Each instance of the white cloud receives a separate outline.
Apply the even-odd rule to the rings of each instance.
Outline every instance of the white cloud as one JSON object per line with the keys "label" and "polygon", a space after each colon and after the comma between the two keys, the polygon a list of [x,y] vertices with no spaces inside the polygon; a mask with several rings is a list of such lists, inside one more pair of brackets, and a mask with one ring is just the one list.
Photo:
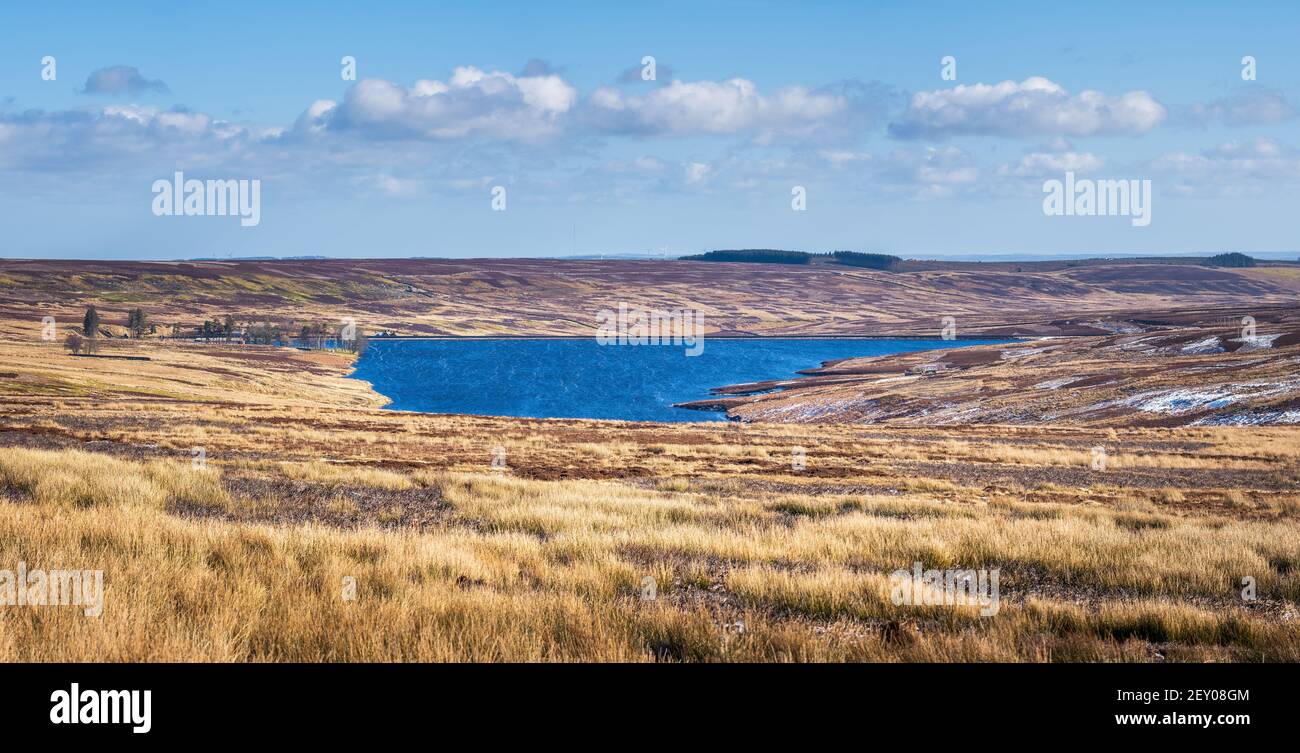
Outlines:
{"label": "white cloud", "polygon": [[873,178],[885,193],[920,198],[941,198],[950,196],[980,179],[979,170],[971,154],[956,147],[949,146],[940,148],[930,147],[922,149],[895,149],[885,159],[878,174]]}
{"label": "white cloud", "polygon": [[1170,183],[1172,192],[1183,194],[1237,195],[1263,192],[1275,184],[1300,181],[1300,153],[1285,147],[1271,138],[1260,138],[1230,141],[1198,153],[1178,152],[1168,153],[1150,162],[1148,166],[1152,172],[1165,176]]}
{"label": "white cloud", "polygon": [[1279,143],[1272,139],[1262,137],[1243,141],[1230,141],[1221,144],[1206,152],[1216,158],[1232,160],[1274,160],[1284,156],[1285,150]]}
{"label": "white cloud", "polygon": [[1011,137],[1032,136],[1085,136],[1146,133],[1166,119],[1168,110],[1145,91],[1134,91],[1113,97],[1089,89],[1072,95],[1058,84],[1041,77],[1031,77],[1022,82],[1004,81],[997,84],[980,83],[914,94],[908,106],[898,121],[890,124],[889,133],[896,138],[936,140],[958,135],[985,135]]}
{"label": "white cloud", "polygon": [[708,164],[697,162],[691,162],[686,164],[684,169],[685,177],[685,182],[689,185],[697,184],[703,182],[710,176],[711,168]]}
{"label": "white cloud", "polygon": [[517,76],[499,71],[488,72],[469,66],[456,68],[448,81],[418,80],[409,88],[381,79],[364,79],[348,89],[342,102],[317,101],[299,117],[298,131],[315,134],[327,130],[347,130],[378,138],[409,138],[439,140],[479,137],[512,141],[536,141],[559,133],[563,116],[577,103],[577,90],[555,74]]}
{"label": "white cloud", "polygon": [[123,162],[137,166],[145,159],[171,163],[183,158],[190,166],[202,166],[238,153],[249,145],[275,135],[279,130],[237,125],[202,113],[178,109],[169,110],[131,105],[114,105],[105,107],[60,111],[0,112],[0,134],[7,143],[17,147],[0,152],[0,166],[11,169],[55,172],[86,168],[99,164],[116,165]]}
{"label": "white cloud", "polygon": [[725,81],[673,82],[644,94],[630,94],[613,87],[602,87],[593,93],[587,103],[591,122],[600,130],[612,133],[693,135],[700,134],[749,134],[808,133],[849,114],[850,102],[845,96],[829,92],[818,92],[802,87],[788,87],[769,95],[762,95],[754,83],[746,79],[736,78]]}
{"label": "white cloud", "polygon": [[1014,165],[1004,165],[999,168],[999,175],[1018,177],[1045,177],[1071,171],[1079,173],[1087,173],[1096,171],[1104,164],[1104,160],[1091,153],[1070,151],[1062,152],[1032,152],[1025,155]]}
{"label": "white cloud", "polygon": [[[375,196],[427,196],[481,191],[487,178],[541,194],[630,201],[643,195],[744,191],[763,196],[784,195],[792,184],[822,184],[859,195],[911,198],[1018,195],[1032,180],[1068,172],[1093,173],[1108,164],[1102,155],[1071,144],[1071,137],[1147,130],[1165,117],[1165,109],[1142,91],[1111,98],[1094,91],[1072,94],[1044,78],[919,93],[891,128],[895,136],[930,138],[959,134],[1034,135],[1023,155],[971,154],[952,145],[896,144],[893,152],[872,150],[856,136],[891,93],[882,85],[850,82],[831,88],[792,87],[765,94],[750,80],[670,82],[654,87],[600,88],[587,99],[549,67],[531,65],[523,75],[461,67],[443,80],[421,79],[407,87],[375,78],[358,82],[338,101],[323,99],[310,103],[292,125],[264,127],[230,122],[199,111],[118,105],[53,112],[0,110],[0,169],[33,186],[37,172],[54,188],[70,170],[115,187],[175,169],[276,179],[278,189],[307,192],[358,191]],[[1176,191],[1252,190],[1300,181],[1300,157],[1271,139],[1232,141],[1202,152],[1174,152],[1137,166]],[[714,152],[706,145],[655,142],[657,157],[608,145],[618,137],[653,134],[665,137],[728,136]],[[1272,117],[1268,106],[1258,105],[1254,117]],[[623,147],[637,148],[647,143],[635,138]],[[1229,120],[1224,108],[1215,118]]]}
{"label": "white cloud", "polygon": [[308,134],[319,134],[328,128],[330,118],[339,105],[331,100],[316,100],[299,116],[294,127],[295,131]]}

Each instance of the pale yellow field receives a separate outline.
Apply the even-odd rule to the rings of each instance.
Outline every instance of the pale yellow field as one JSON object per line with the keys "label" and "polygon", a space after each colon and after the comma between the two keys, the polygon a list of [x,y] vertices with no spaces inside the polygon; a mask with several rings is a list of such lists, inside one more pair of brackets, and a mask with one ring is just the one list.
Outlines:
{"label": "pale yellow field", "polygon": [[[89,618],[75,606],[0,607],[0,657],[6,660],[287,661],[841,661],[1300,661],[1300,431],[1290,428],[899,427],[702,424],[666,425],[419,415],[381,411],[365,384],[343,379],[345,358],[272,349],[146,344],[124,346],[151,362],[73,359],[40,342],[0,342],[0,445],[0,567],[102,569],[106,590],[102,616]],[[892,600],[890,573],[913,566],[995,570],[1000,572],[1000,610],[985,618],[972,606],[912,606]],[[1256,599],[1241,598],[1246,577],[1255,579]],[[1105,469],[1093,467],[1097,446],[1105,448]],[[200,446],[207,465],[191,462]]]}

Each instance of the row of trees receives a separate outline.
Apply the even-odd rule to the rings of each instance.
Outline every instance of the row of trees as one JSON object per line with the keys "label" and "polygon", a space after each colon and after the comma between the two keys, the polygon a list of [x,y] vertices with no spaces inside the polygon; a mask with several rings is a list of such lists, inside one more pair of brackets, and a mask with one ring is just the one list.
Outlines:
{"label": "row of trees", "polygon": [[900,257],[892,255],[876,253],[868,253],[849,251],[833,251],[830,255],[836,263],[880,270],[886,270],[891,269],[903,261]]}
{"label": "row of trees", "polygon": [[1243,268],[1255,266],[1255,259],[1247,255],[1237,252],[1228,252],[1207,257],[1203,263],[1207,266],[1226,267]]}
{"label": "row of trees", "polygon": [[827,253],[815,253],[775,249],[739,249],[737,250],[717,250],[695,255],[681,256],[680,260],[699,261],[767,263],[806,265],[820,259],[826,259],[833,263],[883,270],[891,269],[903,261],[900,257],[886,254],[845,251],[835,251]]}
{"label": "row of trees", "polygon": [[[358,354],[365,351],[369,339],[355,323],[340,325],[318,322],[305,323],[300,326],[296,323],[250,322],[241,324],[230,314],[219,320],[206,320],[193,331],[196,338],[235,340],[246,343],[279,345],[296,344],[304,347],[345,349]],[[99,312],[91,305],[83,315],[82,334],[72,333],[65,338],[64,345],[73,355],[96,352],[102,324]],[[137,308],[128,311],[127,328],[131,337],[141,338],[147,333],[156,333],[156,325],[150,323],[144,311]],[[172,324],[172,336],[178,335],[179,328]]]}
{"label": "row of trees", "polygon": [[237,340],[244,343],[282,345],[295,344],[301,347],[326,349],[337,348],[359,353],[364,351],[368,343],[368,338],[358,325],[315,322],[299,324],[295,322],[237,322],[231,314],[220,320],[206,320],[195,330],[195,336],[202,339],[216,339]]}
{"label": "row of trees", "polygon": [[738,249],[736,250],[716,250],[694,255],[690,255],[679,257],[684,261],[741,262],[791,264],[808,264],[813,256],[806,252],[771,249]]}
{"label": "row of trees", "polygon": [[[156,333],[156,326],[149,322],[148,318],[142,309],[135,308],[128,311],[127,329],[130,336],[137,339],[143,338],[146,333]],[[96,339],[100,335],[101,319],[97,310],[93,305],[88,307],[83,317],[82,336],[88,339]]]}
{"label": "row of trees", "polygon": [[223,320],[204,320],[201,326],[197,328],[196,336],[205,339],[214,339],[219,338],[232,339],[238,336],[242,338],[243,334],[232,315],[227,315]]}

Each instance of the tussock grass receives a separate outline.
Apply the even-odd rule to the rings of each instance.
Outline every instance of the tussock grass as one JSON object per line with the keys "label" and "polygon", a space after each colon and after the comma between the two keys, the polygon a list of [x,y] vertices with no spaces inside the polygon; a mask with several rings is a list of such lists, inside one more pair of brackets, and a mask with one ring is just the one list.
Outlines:
{"label": "tussock grass", "polygon": [[[47,363],[31,346],[0,344],[25,379],[22,394],[7,392],[3,428],[51,447],[97,447],[111,452],[0,448],[0,566],[103,568],[108,591],[103,617],[91,620],[72,608],[0,609],[0,660],[203,660],[1024,661],[1297,660],[1300,542],[1296,430],[1282,427],[1101,430],[1083,427],[929,427],[629,424],[401,414],[372,410],[373,395],[295,353],[263,366],[201,348],[137,346],[159,356],[132,376],[122,364]],[[987,619],[950,608],[895,606],[882,589],[890,572],[915,562],[927,568],[998,568],[1002,573],[1002,611]],[[1259,603],[1241,602],[1241,578],[1256,578]],[[796,471],[789,462],[793,446],[808,447],[806,470]],[[187,450],[204,446],[209,469],[191,468]],[[1107,470],[1091,469],[1092,446],[1107,447]],[[496,447],[506,447],[509,471],[489,470]],[[654,602],[638,595],[647,576],[658,588]],[[354,578],[357,600],[343,598],[344,578]]]}
{"label": "tussock grass", "polygon": [[[1142,515],[1152,525],[1131,525],[1138,514],[1062,505],[1050,519],[1020,516],[1024,510],[1051,506],[1016,503],[982,507],[936,503],[921,497],[840,497],[799,506],[797,495],[769,504],[739,498],[726,503],[602,482],[543,482],[482,474],[417,472],[406,483],[437,487],[467,524],[424,531],[253,525],[181,518],[165,510],[168,501],[202,495],[223,501],[219,474],[167,462],[134,462],[98,454],[0,449],[0,480],[21,499],[0,506],[0,562],[50,563],[106,571],[105,615],[92,620],[60,607],[0,610],[0,658],[30,660],[815,660],[1124,658],[1137,642],[1180,645],[1192,657],[1280,658],[1295,650],[1297,629],[1260,620],[1242,611],[1213,612],[1168,601],[1180,595],[1228,599],[1237,573],[1256,576],[1260,593],[1294,601],[1299,596],[1296,524],[1236,522],[1213,527],[1194,520]],[[971,608],[897,606],[889,598],[888,573],[916,561],[927,567],[997,567],[1011,573],[999,616],[979,619]],[[1105,592],[1147,593],[1142,601],[1105,600],[1092,611],[1024,594],[1034,583],[1015,573]],[[721,590],[739,601],[720,614],[676,599],[689,589]],[[653,603],[636,596],[643,578],[653,577],[661,593]],[[344,599],[345,578],[355,579],[356,601]]]}
{"label": "tussock grass", "polygon": [[28,495],[36,504],[60,507],[116,507],[139,506],[161,508],[170,502],[183,501],[209,505],[221,505],[229,500],[221,483],[219,472],[212,468],[197,469],[187,462],[154,461],[141,465],[99,454],[76,451],[48,451],[17,448],[0,448],[0,484]]}

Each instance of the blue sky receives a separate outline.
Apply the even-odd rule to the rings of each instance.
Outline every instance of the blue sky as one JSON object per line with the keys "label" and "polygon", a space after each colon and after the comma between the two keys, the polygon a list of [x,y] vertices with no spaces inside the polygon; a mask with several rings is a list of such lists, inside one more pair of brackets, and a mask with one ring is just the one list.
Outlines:
{"label": "blue sky", "polygon": [[[1300,182],[1300,3],[1260,2],[1237,8],[1224,3],[673,3],[304,3],[55,3],[7,4],[0,12],[0,217],[6,231],[0,256],[134,258],[273,255],[388,256],[531,256],[763,247],[876,250],[907,256],[1132,252],[1300,252],[1296,200]],[[1042,212],[1043,184],[1070,169],[1084,177],[1152,180],[1152,223],[1138,228],[1122,217],[1048,217]],[[236,218],[154,216],[151,185],[178,170],[193,178],[261,180],[261,223],[243,228]],[[493,186],[507,189],[507,211],[491,210]],[[357,81],[340,78],[343,56],[357,59]],[[807,211],[791,210],[793,186],[806,188]],[[641,59],[655,57],[656,81],[641,81]],[[1241,58],[1256,58],[1256,80],[1243,81]],[[956,58],[956,80],[940,77],[944,56]],[[56,79],[42,79],[44,56],[56,58]]]}

